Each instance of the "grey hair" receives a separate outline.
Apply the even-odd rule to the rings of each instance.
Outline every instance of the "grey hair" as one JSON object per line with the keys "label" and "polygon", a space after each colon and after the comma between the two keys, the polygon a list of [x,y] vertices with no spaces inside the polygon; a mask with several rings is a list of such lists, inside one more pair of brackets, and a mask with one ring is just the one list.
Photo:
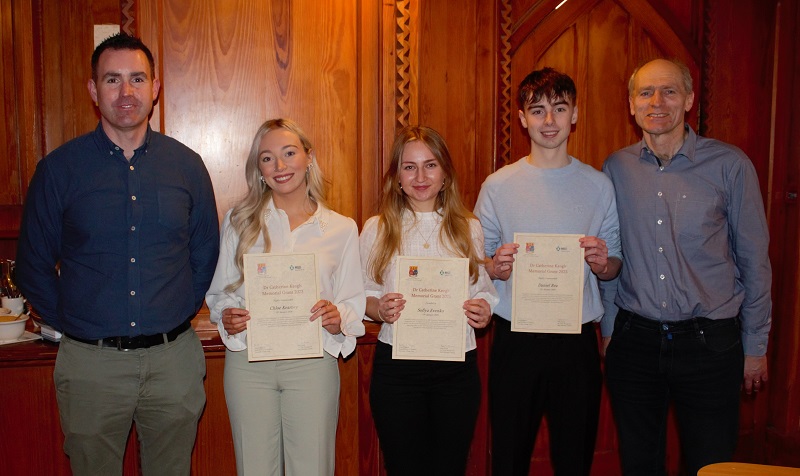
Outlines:
{"label": "grey hair", "polygon": [[[678,68],[682,76],[684,89],[686,94],[689,94],[693,92],[693,81],[691,72],[687,66],[679,60],[660,58],[671,63]],[[655,60],[651,60],[635,68],[628,81],[628,88],[629,96],[633,98],[634,92],[634,84],[636,75],[641,68]]]}

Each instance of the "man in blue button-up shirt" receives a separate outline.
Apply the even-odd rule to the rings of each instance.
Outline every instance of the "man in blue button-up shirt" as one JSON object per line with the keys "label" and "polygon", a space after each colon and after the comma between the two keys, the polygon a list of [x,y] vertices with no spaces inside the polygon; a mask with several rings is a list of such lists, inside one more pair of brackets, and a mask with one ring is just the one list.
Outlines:
{"label": "man in blue button-up shirt", "polygon": [[175,140],[151,130],[147,121],[160,88],[150,51],[137,39],[121,34],[105,40],[93,53],[89,91],[102,116],[97,130],[66,143],[40,161],[29,188],[20,235],[16,272],[19,287],[45,322],[63,333],[54,374],[66,452],[75,475],[121,474],[124,449],[133,419],[137,425],[144,474],[188,474],[198,420],[206,401],[203,386],[205,363],[202,347],[189,323],[203,302],[215,268],[219,247],[217,210],[209,175],[199,155]]}
{"label": "man in blue button-up shirt", "polygon": [[603,335],[611,336],[606,359],[607,383],[618,428],[623,472],[627,475],[664,474],[667,408],[672,404],[676,414],[685,464],[692,476],[704,465],[731,459],[737,443],[740,386],[748,393],[758,392],[768,376],[765,356],[771,320],[771,270],[768,255],[768,231],[759,186],[753,165],[740,148],[698,135],[683,121],[694,100],[691,75],[685,66],[659,58],[634,71],[629,87],[630,110],[643,132],[643,141],[611,154],[603,167],[616,189],[624,262],[616,290],[610,289]]}

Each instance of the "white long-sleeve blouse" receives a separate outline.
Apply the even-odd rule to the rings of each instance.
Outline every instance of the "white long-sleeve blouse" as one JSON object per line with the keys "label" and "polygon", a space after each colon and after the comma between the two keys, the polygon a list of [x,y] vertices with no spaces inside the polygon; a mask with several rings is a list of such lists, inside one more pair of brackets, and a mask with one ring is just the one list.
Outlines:
{"label": "white long-sleeve blouse", "polygon": [[[302,225],[290,230],[288,217],[284,211],[274,207],[274,203],[270,201],[265,216],[271,242],[271,251],[276,253],[313,252],[317,255],[319,270],[320,299],[327,299],[337,306],[341,316],[341,334],[333,335],[323,328],[323,349],[335,358],[340,354],[345,357],[354,351],[357,337],[365,333],[362,320],[365,310],[366,300],[361,273],[358,245],[358,230],[354,221],[319,205],[315,213]],[[220,254],[215,273],[209,290],[206,295],[206,301],[210,311],[210,321],[216,323],[224,344],[231,351],[246,350],[246,331],[233,335],[228,334],[221,321],[222,311],[227,308],[245,308],[245,292],[243,284],[233,292],[225,292],[225,286],[239,279],[239,271],[233,262],[239,239],[230,222],[230,210],[222,223]],[[254,253],[263,253],[264,239],[260,236],[249,252]]]}

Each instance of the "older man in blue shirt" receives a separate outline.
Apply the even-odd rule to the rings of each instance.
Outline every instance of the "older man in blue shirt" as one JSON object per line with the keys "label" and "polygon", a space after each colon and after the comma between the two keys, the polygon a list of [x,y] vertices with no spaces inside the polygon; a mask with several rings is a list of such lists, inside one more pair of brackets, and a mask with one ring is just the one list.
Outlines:
{"label": "older man in blue shirt", "polygon": [[768,256],[768,230],[756,172],[748,157],[735,146],[698,136],[683,120],[693,104],[692,78],[685,66],[659,58],[634,71],[629,86],[630,111],[643,131],[643,141],[611,154],[603,168],[615,185],[624,260],[616,289],[609,289],[603,336],[611,335],[606,358],[607,383],[619,432],[623,472],[627,475],[664,475],[667,407],[672,403],[676,412],[684,460],[689,474],[694,475],[703,465],[732,459],[738,437],[739,396],[743,377],[746,393],[758,392],[768,376],[765,356],[771,320],[771,269]]}
{"label": "older man in blue shirt", "polygon": [[97,130],[66,143],[39,162],[28,191],[18,250],[16,276],[20,288],[46,323],[63,333],[54,374],[66,452],[75,475],[122,474],[122,460],[132,421],[137,422],[143,474],[188,474],[198,421],[206,401],[203,386],[205,363],[202,347],[189,323],[202,304],[215,268],[219,246],[218,217],[210,177],[199,155],[177,141],[149,129],[148,118],[159,91],[152,54],[139,40],[120,33],[102,42],[93,53],[89,92],[102,114]]}

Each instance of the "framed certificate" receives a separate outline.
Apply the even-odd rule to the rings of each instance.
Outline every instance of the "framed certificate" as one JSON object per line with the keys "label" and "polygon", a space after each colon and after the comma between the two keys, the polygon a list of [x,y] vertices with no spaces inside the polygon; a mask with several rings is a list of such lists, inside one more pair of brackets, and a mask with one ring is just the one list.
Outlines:
{"label": "framed certificate", "polygon": [[465,361],[466,330],[467,320],[462,306],[468,295],[469,263],[468,258],[442,258],[398,256],[397,261],[397,275],[398,291],[406,301],[405,307],[399,319],[394,321],[392,359],[459,361]]}
{"label": "framed certificate", "polygon": [[253,361],[323,357],[321,318],[310,322],[311,309],[319,299],[316,255],[312,253],[304,254],[284,254],[262,253],[262,254],[244,254],[244,278],[246,307],[250,312],[251,319],[247,322],[247,340],[248,360]]}
{"label": "framed certificate", "polygon": [[512,309],[511,330],[517,332],[576,334],[581,332],[583,303],[584,271],[584,249],[579,246],[579,239],[585,235],[573,234],[536,234],[514,233],[514,242],[520,245],[515,260],[512,276]]}

